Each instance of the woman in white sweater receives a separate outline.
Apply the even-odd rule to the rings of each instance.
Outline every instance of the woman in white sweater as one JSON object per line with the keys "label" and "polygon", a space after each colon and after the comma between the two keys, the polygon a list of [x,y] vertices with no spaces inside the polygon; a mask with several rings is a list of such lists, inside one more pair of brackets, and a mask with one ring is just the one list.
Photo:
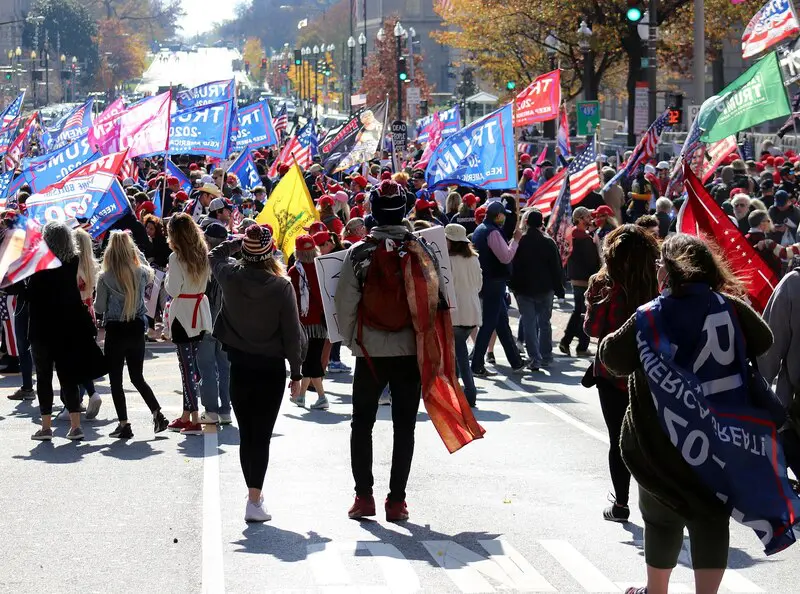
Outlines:
{"label": "woman in white sweater", "polygon": [[202,433],[198,412],[198,383],[199,373],[196,360],[199,345],[204,334],[212,330],[213,322],[209,305],[205,292],[210,275],[207,247],[202,233],[192,217],[184,213],[171,216],[168,228],[169,244],[173,252],[169,257],[165,286],[167,292],[172,298],[169,308],[169,327],[172,340],[177,348],[183,387],[183,415],[168,425],[170,430],[187,435],[198,435]]}
{"label": "woman in white sweater", "polygon": [[465,227],[458,224],[450,224],[445,227],[445,233],[451,265],[452,279],[455,289],[457,308],[451,311],[455,342],[455,352],[457,365],[467,400],[472,407],[476,407],[476,391],[469,359],[467,340],[474,328],[481,323],[482,315],[479,294],[482,287],[482,274],[477,254],[467,236]]}

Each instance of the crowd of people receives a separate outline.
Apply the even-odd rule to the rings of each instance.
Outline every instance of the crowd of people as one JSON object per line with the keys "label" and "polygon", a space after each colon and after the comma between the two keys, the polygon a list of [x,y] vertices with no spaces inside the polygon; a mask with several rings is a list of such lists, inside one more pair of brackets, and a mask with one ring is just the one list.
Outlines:
{"label": "crowd of people", "polygon": [[[791,267],[797,246],[800,159],[769,144],[758,162],[731,158],[706,183],[709,192],[779,278],[786,274],[763,319],[742,299],[746,292],[710,243],[676,232],[676,215],[684,199],[668,197],[670,162],[648,164],[633,180],[591,192],[570,210],[569,253],[562,253],[546,231],[547,217],[526,202],[558,171],[549,160],[533,166],[530,154],[519,157],[518,187],[495,193],[469,187],[426,188],[424,170],[411,166],[395,172],[387,160],[375,159],[351,174],[331,175],[316,161],[303,174],[319,218],[296,238],[291,258],[277,251],[275,230],[255,220],[290,167],[279,163],[275,179],[266,174],[277,153],[266,148],[253,153],[262,185],[245,189],[236,176],[194,157],[180,156],[176,162],[192,186],[186,191],[159,159],[138,160],[138,177],[122,180],[132,210],[94,241],[83,229],[52,221],[43,227],[43,239],[62,264],[5,289],[4,373],[20,372],[21,384],[11,400],[38,400],[42,419],[33,440],[53,440],[54,368],[63,406],[57,417],[69,422],[68,440],[84,439],[80,418],[95,419],[103,403],[92,382],[108,375],[117,424],[110,438],[133,438],[123,385],[123,367],[151,412],[154,433],[170,430],[185,436],[201,435],[205,424],[230,424],[235,413],[240,435],[240,461],[248,492],[246,521],[269,521],[262,493],[272,433],[286,389],[287,361],[291,403],[304,408],[309,391],[317,394],[309,409],[329,410],[323,378],[332,373],[353,373],[351,458],[356,497],[348,515],[355,519],[374,516],[372,434],[379,404],[392,404],[394,445],[385,517],[391,522],[409,518],[406,491],[414,450],[414,434],[423,383],[419,314],[408,302],[407,253],[422,267],[438,268],[437,258],[413,232],[443,226],[458,308],[448,312],[453,334],[451,351],[462,387],[457,392],[467,408],[479,406],[475,378],[499,373],[494,348],[498,339],[513,374],[536,374],[554,366],[554,345],[562,356],[587,359],[583,386],[596,389],[610,438],[608,461],[615,501],[602,514],[607,521],[627,522],[631,475],[639,482],[639,503],[644,518],[648,587],[630,592],[664,593],[677,560],[684,526],[688,526],[699,593],[717,592],[727,560],[728,511],[699,481],[654,418],[653,401],[635,339],[637,309],[661,299],[667,336],[679,346],[679,363],[690,366],[704,335],[710,294],[716,295],[739,320],[733,331],[746,342],[748,360],[764,354],[767,380],[781,376],[784,404],[791,410],[800,379],[789,353],[795,338],[785,330],[799,323],[788,311],[800,288]],[[183,394],[182,413],[169,421],[145,375],[146,342],[163,340],[175,344]],[[335,298],[342,342],[330,342],[315,258],[347,249]],[[568,289],[575,299],[564,334],[554,338],[551,319],[555,300],[563,303]],[[23,212],[31,189],[23,185],[2,215],[5,229]],[[423,277],[435,285],[432,309],[449,309],[436,274]],[[596,162],[601,178],[609,182],[617,171],[603,155]],[[508,311],[515,306],[521,315],[517,337],[512,331]],[[341,361],[342,345],[357,358],[354,371]],[[679,310],[691,317],[691,325],[674,314]],[[155,290],[155,314],[147,311]]]}

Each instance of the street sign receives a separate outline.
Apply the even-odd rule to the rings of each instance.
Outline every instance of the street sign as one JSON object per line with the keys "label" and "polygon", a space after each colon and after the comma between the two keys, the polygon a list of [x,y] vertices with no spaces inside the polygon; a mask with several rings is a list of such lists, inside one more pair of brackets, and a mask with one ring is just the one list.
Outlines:
{"label": "street sign", "polygon": [[401,153],[405,151],[407,143],[407,124],[403,121],[397,120],[391,123],[392,140],[395,153]]}
{"label": "street sign", "polygon": [[688,106],[688,123],[690,126],[698,114],[701,108],[701,105],[692,104]]}
{"label": "street sign", "polygon": [[647,130],[650,123],[648,111],[649,91],[647,82],[637,81],[635,89],[634,132],[637,136]]}
{"label": "street sign", "polygon": [[599,101],[593,100],[591,101],[578,101],[576,109],[576,121],[577,135],[582,136],[590,135],[595,133],[600,124],[600,106]]}
{"label": "street sign", "polygon": [[419,105],[421,101],[421,96],[420,87],[410,86],[406,90],[406,99],[408,105]]}

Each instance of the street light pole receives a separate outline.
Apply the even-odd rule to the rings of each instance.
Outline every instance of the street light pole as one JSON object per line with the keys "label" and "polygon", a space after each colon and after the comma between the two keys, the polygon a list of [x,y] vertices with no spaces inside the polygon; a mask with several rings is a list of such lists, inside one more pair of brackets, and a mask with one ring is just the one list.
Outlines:
{"label": "street light pole", "polygon": [[[394,27],[393,33],[396,41],[396,64],[399,66],[402,53],[402,42],[404,30],[399,20]],[[398,70],[395,75],[397,88],[397,120],[403,120],[403,102],[402,100],[403,82],[400,78]]]}
{"label": "street light pole", "polygon": [[348,87],[348,97],[346,102],[350,113],[352,114],[352,98],[354,91],[353,83],[354,71],[354,56],[356,41],[352,35],[347,39],[347,45],[349,49],[349,64]]}
{"label": "street light pole", "polygon": [[[559,41],[551,30],[545,39],[545,50],[549,60],[550,71],[557,69],[557,64],[556,57],[559,46]],[[543,134],[545,138],[552,139],[556,139],[556,118],[543,122]]]}
{"label": "street light pole", "polygon": [[318,58],[320,51],[319,45],[318,47],[316,44],[312,50],[314,56],[313,75],[313,99],[314,103],[313,108],[313,117],[316,118],[318,109],[318,77],[317,79],[318,71]]}
{"label": "street light pole", "polygon": [[657,109],[657,57],[656,53],[657,43],[657,8],[658,0],[649,0],[648,49],[648,122],[655,122]]}
{"label": "street light pole", "polygon": [[592,31],[589,27],[585,20],[582,20],[578,29],[580,50],[583,56],[583,64],[584,68],[583,75],[584,100],[594,100],[592,87],[593,81],[593,65],[590,60],[591,44]]}
{"label": "street light pole", "polygon": [[358,42],[360,46],[361,52],[361,78],[363,79],[365,71],[366,65],[367,39],[363,32],[359,34]]}
{"label": "street light pole", "polygon": [[49,32],[46,28],[45,32],[44,47],[44,56],[45,78],[46,105],[49,105]]}
{"label": "street light pole", "polygon": [[34,49],[31,53],[31,78],[33,90],[33,105],[34,111],[37,107],[37,95],[36,72],[36,64],[37,54]]}

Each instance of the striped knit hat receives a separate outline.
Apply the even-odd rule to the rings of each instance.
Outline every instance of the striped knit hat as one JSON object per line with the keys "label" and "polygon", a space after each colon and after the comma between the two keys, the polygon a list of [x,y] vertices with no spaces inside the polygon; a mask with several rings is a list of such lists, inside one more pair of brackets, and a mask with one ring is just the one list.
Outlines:
{"label": "striped knit hat", "polygon": [[273,254],[274,244],[272,233],[268,227],[264,226],[253,225],[246,230],[242,246],[242,259],[246,262],[261,262],[272,257]]}

